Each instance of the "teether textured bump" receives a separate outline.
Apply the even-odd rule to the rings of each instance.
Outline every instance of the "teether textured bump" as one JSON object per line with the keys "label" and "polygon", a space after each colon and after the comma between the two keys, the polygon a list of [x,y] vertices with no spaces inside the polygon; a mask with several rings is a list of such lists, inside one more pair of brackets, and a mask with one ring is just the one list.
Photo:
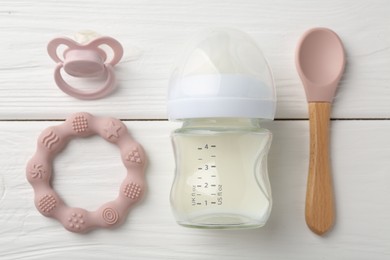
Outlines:
{"label": "teether textured bump", "polygon": [[[74,97],[81,99],[96,99],[101,98],[109,94],[115,89],[116,81],[113,66],[119,62],[123,55],[123,49],[120,43],[113,38],[104,36],[96,38],[86,43],[80,43],[66,37],[62,37],[56,38],[49,42],[47,48],[49,56],[57,63],[54,76],[56,84],[64,92]],[[92,92],[82,91],[71,86],[65,81],[61,75],[61,71],[62,67],[67,74],[76,77],[85,77],[83,78],[105,76],[106,79],[104,85],[98,90]],[[98,46],[107,45],[113,50],[113,56],[111,60],[107,61],[107,54]],[[65,44],[66,48],[63,53],[63,59],[60,58],[57,53],[58,47]]]}
{"label": "teether textured bump", "polygon": [[[45,129],[38,138],[37,151],[27,164],[26,171],[27,178],[34,190],[35,194],[35,205],[39,212],[48,217],[54,218],[61,222],[67,230],[74,232],[83,233],[97,227],[113,227],[118,225],[123,222],[131,206],[135,204],[142,196],[145,190],[145,186],[144,175],[146,158],[142,148],[129,134],[126,127],[120,120],[112,118],[103,118],[95,117],[87,113],[78,113],[73,115],[62,124]],[[127,175],[120,188],[118,197],[113,201],[106,203],[96,211],[92,212],[79,208],[74,208],[68,207],[51,186],[52,162],[54,158],[65,146],[70,139],[77,137],[85,137],[97,134],[106,140],[117,145],[120,149],[122,160],[127,170]]]}

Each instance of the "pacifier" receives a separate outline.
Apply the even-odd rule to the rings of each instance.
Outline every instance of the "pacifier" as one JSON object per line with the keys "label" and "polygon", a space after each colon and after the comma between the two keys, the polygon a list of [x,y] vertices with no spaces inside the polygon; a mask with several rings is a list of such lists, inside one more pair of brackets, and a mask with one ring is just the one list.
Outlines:
{"label": "pacifier", "polygon": [[[117,40],[107,36],[100,36],[93,32],[82,32],[76,35],[76,41],[66,37],[59,37],[50,41],[47,47],[48,54],[57,64],[54,74],[54,78],[57,85],[61,90],[67,94],[79,99],[91,100],[101,98],[109,94],[115,89],[116,83],[116,79],[113,67],[119,62],[123,55],[123,48]],[[81,78],[106,78],[103,86],[94,91],[84,91],[73,87],[65,81],[61,74],[62,68],[70,76]],[[113,54],[111,59],[107,60],[108,56],[102,46],[107,46],[111,48]],[[62,53],[63,59],[58,54],[58,48],[63,45],[67,48]]]}

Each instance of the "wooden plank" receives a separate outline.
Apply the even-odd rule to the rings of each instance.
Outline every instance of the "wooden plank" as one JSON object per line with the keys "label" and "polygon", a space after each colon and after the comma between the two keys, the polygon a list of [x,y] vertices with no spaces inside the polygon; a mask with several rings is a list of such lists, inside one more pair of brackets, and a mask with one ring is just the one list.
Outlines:
{"label": "wooden plank", "polygon": [[[34,207],[32,190],[25,178],[25,164],[34,151],[37,137],[42,130],[55,122],[0,122],[0,259],[46,259],[75,257],[85,259],[260,259],[386,259],[390,257],[390,224],[390,210],[388,206],[390,175],[390,162],[387,157],[390,152],[390,121],[331,121],[330,152],[336,204],[336,223],[334,229],[326,236],[321,238],[313,234],[305,225],[304,214],[305,194],[309,152],[308,120],[271,122],[265,125],[275,134],[269,158],[269,167],[274,203],[272,214],[266,226],[260,229],[228,231],[188,229],[177,225],[170,211],[169,194],[174,171],[174,160],[169,135],[178,124],[166,122],[125,122],[137,140],[144,146],[149,158],[147,177],[149,189],[143,201],[131,211],[125,224],[116,230],[99,230],[82,236],[68,232],[56,221],[41,216]],[[124,175],[117,148],[97,138],[73,140],[63,153],[58,156],[55,162],[55,187],[70,205],[95,209],[103,202],[113,198]]]}
{"label": "wooden plank", "polygon": [[[274,73],[278,97],[277,118],[307,118],[307,108],[303,89],[294,66],[294,53],[297,40],[306,29],[316,26],[330,27],[338,33],[344,42],[347,53],[347,69],[334,103],[333,118],[389,118],[390,104],[387,99],[390,94],[388,69],[390,65],[390,33],[389,20],[390,6],[386,0],[367,1],[363,0],[349,1],[330,0],[326,1],[262,1],[250,0],[242,1],[202,0],[197,2],[172,0],[162,1],[117,1],[113,4],[104,0],[84,1],[25,1],[3,0],[0,8],[1,54],[0,73],[0,119],[63,119],[70,113],[82,110],[99,114],[105,114],[125,119],[166,119],[166,106],[165,101],[169,78],[175,61],[192,35],[206,28],[218,26],[232,26],[246,31],[258,41],[269,61]],[[120,85],[118,91],[108,98],[96,101],[79,101],[62,93],[55,85],[52,76],[55,65],[46,54],[46,44],[55,36],[70,35],[81,29],[92,29],[117,38],[125,47],[125,56],[116,69]]]}

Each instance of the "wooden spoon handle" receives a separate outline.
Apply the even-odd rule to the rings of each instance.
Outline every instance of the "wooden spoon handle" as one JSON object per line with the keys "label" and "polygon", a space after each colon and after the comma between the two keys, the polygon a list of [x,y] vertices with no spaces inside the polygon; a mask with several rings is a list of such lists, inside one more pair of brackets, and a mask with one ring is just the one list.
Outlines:
{"label": "wooden spoon handle", "polygon": [[333,226],[334,220],[334,207],[332,183],[330,171],[329,152],[329,124],[331,103],[327,102],[309,102],[310,134],[310,155],[309,172],[307,184],[306,203],[305,216],[308,227],[316,234],[321,235],[328,231]]}

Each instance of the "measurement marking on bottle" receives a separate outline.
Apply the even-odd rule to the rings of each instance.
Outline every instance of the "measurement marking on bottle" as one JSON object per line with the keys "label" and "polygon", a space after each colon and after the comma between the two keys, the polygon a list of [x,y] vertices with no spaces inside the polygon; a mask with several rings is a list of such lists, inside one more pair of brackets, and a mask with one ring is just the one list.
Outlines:
{"label": "measurement marking on bottle", "polygon": [[216,175],[211,175],[211,177],[216,177]]}
{"label": "measurement marking on bottle", "polygon": [[198,177],[196,178],[198,179],[202,179],[202,177],[200,176]]}
{"label": "measurement marking on bottle", "polygon": [[198,170],[202,170],[201,166],[200,168],[199,166]]}
{"label": "measurement marking on bottle", "polygon": [[201,150],[202,150],[202,147],[199,147],[196,149]]}
{"label": "measurement marking on bottle", "polygon": [[198,158],[198,160],[204,160],[202,158]]}
{"label": "measurement marking on bottle", "polygon": [[216,168],[216,165],[213,165],[210,167],[215,168]]}
{"label": "measurement marking on bottle", "polygon": [[[223,185],[221,184],[210,184],[207,182],[203,182],[205,183],[194,185],[192,185],[191,202],[192,206],[203,206],[207,207],[214,206],[218,207],[224,204],[223,201]],[[211,190],[211,193],[208,193],[208,189],[211,187],[215,187]],[[203,192],[198,189],[202,187]]]}
{"label": "measurement marking on bottle", "polygon": [[192,197],[191,198],[191,202],[192,206],[195,206],[196,204],[195,194],[196,188],[194,184],[192,187],[192,195],[191,193]]}
{"label": "measurement marking on bottle", "polygon": [[217,156],[215,155],[211,155],[212,158],[215,158]]}
{"label": "measurement marking on bottle", "polygon": [[211,147],[215,148],[217,146],[215,145],[211,145]]}

